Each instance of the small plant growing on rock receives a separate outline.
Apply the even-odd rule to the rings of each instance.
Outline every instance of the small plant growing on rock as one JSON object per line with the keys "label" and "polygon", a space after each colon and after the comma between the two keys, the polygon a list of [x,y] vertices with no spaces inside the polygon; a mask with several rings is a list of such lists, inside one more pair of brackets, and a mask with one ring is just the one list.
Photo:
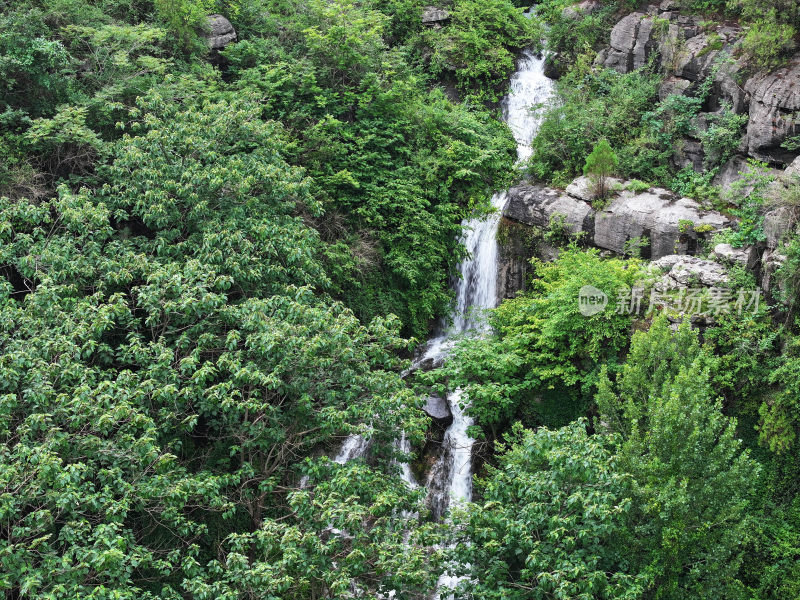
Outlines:
{"label": "small plant growing on rock", "polygon": [[684,219],[680,219],[678,223],[678,229],[681,234],[686,234],[690,232],[694,227],[694,223],[692,220]]}
{"label": "small plant growing on rock", "polygon": [[637,179],[633,179],[626,184],[625,189],[634,193],[641,193],[649,190],[651,186],[647,183]]}
{"label": "small plant growing on rock", "polygon": [[590,179],[592,183],[594,196],[599,199],[603,199],[607,197],[608,191],[608,178],[615,173],[619,163],[619,159],[612,149],[607,140],[603,139],[596,144],[586,160],[583,171]]}
{"label": "small plant growing on rock", "polygon": [[544,236],[545,241],[553,245],[559,245],[568,242],[570,237],[570,231],[566,221],[565,215],[558,213],[554,213],[550,218],[549,228],[544,232]]}
{"label": "small plant growing on rock", "polygon": [[650,239],[646,236],[642,236],[638,237],[634,237],[623,243],[623,254],[625,257],[636,258],[643,258],[643,250],[650,246]]}

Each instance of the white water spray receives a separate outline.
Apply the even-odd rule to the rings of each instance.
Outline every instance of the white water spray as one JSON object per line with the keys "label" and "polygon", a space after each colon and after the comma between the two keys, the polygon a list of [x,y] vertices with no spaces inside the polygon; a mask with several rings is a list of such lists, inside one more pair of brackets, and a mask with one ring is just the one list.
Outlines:
{"label": "white water spray", "polygon": [[[446,356],[452,345],[455,336],[472,332],[482,333],[487,326],[480,313],[497,305],[498,244],[496,238],[502,210],[507,200],[507,192],[499,192],[490,201],[497,212],[484,219],[470,220],[464,223],[464,243],[470,255],[460,266],[461,277],[455,284],[456,304],[452,325],[444,333],[430,340],[420,361],[432,359],[437,362]],[[444,509],[456,502],[471,501],[471,454],[474,441],[466,432],[474,421],[465,413],[461,391],[457,389],[447,397],[454,421],[445,433],[440,464],[435,465],[428,482],[431,489],[430,503],[434,513],[441,515]],[[518,61],[519,70],[511,77],[509,94],[502,102],[503,116],[517,143],[518,162],[522,162],[532,155],[531,145],[540,121],[536,108],[548,100],[552,92],[553,82],[544,75],[544,58],[526,50]],[[441,478],[448,479],[444,486]]]}
{"label": "white water spray", "polygon": [[[460,266],[461,278],[455,283],[456,303],[451,326],[442,329],[443,333],[430,339],[423,354],[415,363],[420,364],[426,361],[437,363],[447,356],[457,336],[474,332],[482,333],[487,326],[480,313],[497,305],[497,284],[498,260],[497,230],[507,198],[506,191],[494,195],[491,202],[496,212],[485,218],[469,220],[463,223],[464,235],[463,242],[470,255]],[[441,455],[428,476],[429,502],[434,515],[440,516],[457,503],[468,503],[472,497],[472,450],[475,440],[468,435],[468,428],[473,425],[473,419],[465,413],[469,400],[462,398],[462,390],[454,390],[447,399],[454,420],[445,433]],[[518,62],[518,71],[511,77],[509,94],[502,102],[503,117],[517,142],[518,163],[527,160],[532,154],[531,144],[536,134],[540,120],[536,109],[550,98],[554,83],[544,75],[544,58],[525,50]],[[369,444],[362,436],[351,435],[344,443],[335,461],[342,464],[365,453]],[[439,582],[439,591],[457,586],[458,578],[443,574]],[[404,463],[401,467],[403,479],[413,488],[417,485],[408,465]],[[408,442],[403,434],[397,443],[401,451],[408,452]]]}
{"label": "white water spray", "polygon": [[[497,230],[507,198],[506,191],[494,195],[491,202],[497,212],[482,220],[470,220],[464,224],[465,233],[464,243],[470,255],[460,266],[461,278],[456,285],[456,307],[452,326],[443,334],[432,339],[420,361],[432,358],[436,361],[443,359],[453,344],[453,336],[472,332],[481,333],[488,327],[479,312],[496,307],[498,297],[497,290],[498,257]],[[467,433],[474,420],[466,413],[468,399],[462,398],[462,391],[458,389],[448,395],[448,402],[454,419],[444,436],[442,452],[428,479],[430,506],[435,515],[440,516],[456,504],[469,502],[472,497],[472,449],[475,441]],[[504,119],[510,128],[517,143],[518,162],[522,163],[532,155],[531,143],[537,131],[540,120],[536,109],[550,97],[554,83],[544,75],[544,59],[526,50],[518,62],[519,68],[510,81],[510,90],[502,105]],[[453,589],[459,582],[459,578],[444,573],[440,578],[435,598],[441,598],[448,588]]]}

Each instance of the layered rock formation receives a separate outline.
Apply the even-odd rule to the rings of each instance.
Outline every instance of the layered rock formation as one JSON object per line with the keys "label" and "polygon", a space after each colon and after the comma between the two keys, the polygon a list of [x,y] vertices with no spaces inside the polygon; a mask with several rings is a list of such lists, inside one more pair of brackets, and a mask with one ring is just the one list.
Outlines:
{"label": "layered rock formation", "polygon": [[668,291],[682,288],[687,289],[693,286],[711,287],[725,287],[728,283],[729,279],[725,268],[716,262],[702,259],[693,256],[679,255],[667,255],[653,262],[651,266],[665,273],[655,285],[655,289],[662,291]]}
{"label": "layered rock formation", "polygon": [[[654,188],[643,193],[624,192],[612,200],[604,210],[599,212],[595,221],[594,236],[594,245],[621,254],[626,251],[626,243],[636,239],[649,239],[649,246],[643,248],[644,256],[654,259],[671,254],[695,254],[698,238],[723,228],[731,222],[720,213],[703,211],[696,201],[686,198],[679,198],[667,190]],[[698,234],[697,229],[707,233]]]}
{"label": "layered rock formation", "polygon": [[783,149],[780,145],[788,138],[800,134],[800,125],[795,112],[800,111],[800,58],[796,58],[789,65],[770,73],[760,73],[749,79],[743,86],[749,97],[749,118],[746,136],[747,151],[750,156],[772,163],[790,163],[796,154]]}
{"label": "layered rock formation", "polygon": [[591,232],[593,228],[595,212],[589,204],[583,200],[572,196],[567,193],[535,183],[521,182],[509,190],[507,203],[503,215],[508,218],[521,224],[546,228],[550,226],[553,219],[557,217],[563,218],[563,223],[568,232],[573,235],[582,232]]}
{"label": "layered rock formation", "polygon": [[[709,25],[700,17],[678,14],[674,1],[666,0],[660,4],[648,7],[647,12],[637,11],[622,18],[611,31],[609,46],[598,54],[595,63],[626,74],[652,61],[669,73],[658,93],[662,99],[671,94],[692,94],[709,76],[714,80],[706,107],[709,112],[719,111],[726,104],[735,114],[748,114],[747,129],[740,149],[743,154],[778,166],[788,165],[798,153],[781,148],[786,139],[800,134],[800,125],[794,114],[800,110],[800,55],[785,66],[772,72],[759,72],[749,76],[744,59],[735,57],[744,31],[739,27],[728,23]],[[696,169],[702,168],[702,149],[696,144],[680,154],[686,158],[679,166],[693,165]]]}
{"label": "layered rock formation", "polygon": [[[599,209],[592,208],[586,178],[578,178],[563,191],[534,183],[522,182],[510,189],[503,215],[509,231],[518,226],[535,228],[539,233],[549,232],[549,237],[579,238],[582,243],[621,255],[639,252],[645,258],[657,259],[675,254],[692,255],[698,251],[701,240],[707,240],[716,232],[731,225],[730,219],[720,213],[705,210],[694,200],[679,197],[665,189],[655,188],[637,192],[625,190],[625,182],[615,181],[617,188],[624,188]],[[498,280],[499,293],[504,297],[510,297],[524,287],[527,260],[534,254],[544,259],[552,259],[557,250],[541,240],[536,246],[519,242],[525,235],[518,231],[502,244]]]}

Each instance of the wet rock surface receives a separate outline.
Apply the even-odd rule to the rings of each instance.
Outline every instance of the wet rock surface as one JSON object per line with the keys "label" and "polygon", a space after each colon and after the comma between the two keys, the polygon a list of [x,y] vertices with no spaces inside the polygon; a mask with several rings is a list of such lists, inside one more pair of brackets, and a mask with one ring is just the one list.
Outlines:
{"label": "wet rock surface", "polygon": [[423,411],[435,421],[444,426],[448,426],[452,423],[453,417],[451,410],[446,399],[432,395],[427,398]]}

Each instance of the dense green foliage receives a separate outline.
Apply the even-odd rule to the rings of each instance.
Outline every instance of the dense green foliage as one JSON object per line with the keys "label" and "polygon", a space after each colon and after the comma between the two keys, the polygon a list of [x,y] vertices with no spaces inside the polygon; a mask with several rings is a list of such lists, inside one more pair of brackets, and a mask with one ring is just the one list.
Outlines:
{"label": "dense green foliage", "polygon": [[746,517],[749,499],[758,475],[758,466],[742,449],[735,433],[736,422],[722,415],[719,402],[714,400],[709,371],[715,367],[714,360],[700,349],[696,334],[686,323],[673,335],[665,318],[660,316],[647,331],[633,334],[630,353],[614,389],[607,379],[599,385],[598,402],[601,422],[624,438],[619,452],[621,468],[632,475],[635,481],[635,507],[642,513],[634,516],[637,547],[632,555],[645,559],[643,566],[651,579],[655,598],[735,598],[741,596],[743,586],[736,577],[743,553],[742,541],[747,538],[750,525]]}
{"label": "dense green foliage", "polygon": [[[395,506],[412,500],[400,482],[385,478],[377,490],[373,471],[348,466],[347,486],[328,484],[315,488],[312,504],[321,510],[308,512],[309,492],[291,492],[303,470],[317,478],[333,468],[325,462],[303,465],[299,458],[361,426],[367,413],[374,444],[390,444],[397,426],[413,435],[421,423],[414,410],[416,401],[397,375],[397,321],[377,319],[364,327],[346,307],[314,294],[312,284],[326,281],[317,253],[319,238],[295,213],[300,209],[318,212],[304,175],[279,157],[282,137],[277,127],[257,120],[253,104],[198,101],[188,89],[182,99],[175,88],[169,101],[154,92],[141,99],[125,134],[111,149],[112,160],[99,176],[109,182],[95,191],[60,188],[58,197],[44,203],[3,200],[3,263],[12,265],[33,291],[18,299],[6,281],[3,308],[3,513],[7,534],[3,539],[4,588],[39,597],[179,596],[188,592],[200,598],[237,597],[242,586],[263,597],[285,597],[285,591],[336,590],[372,573],[359,563],[351,571],[333,557],[344,550],[373,554],[403,524]],[[333,522],[346,532],[362,501],[376,523],[363,537],[320,539],[321,532]],[[312,578],[292,554],[292,545],[316,557],[319,567]],[[373,502],[374,494],[395,498],[382,514]],[[233,566],[256,577],[219,578]],[[278,535],[285,540],[278,549],[264,542]],[[267,566],[275,572],[266,580],[254,574]]]}
{"label": "dense green foliage", "polygon": [[455,553],[456,565],[467,566],[465,575],[471,576],[461,584],[476,599],[584,598],[632,599],[641,597],[645,577],[630,571],[630,534],[626,524],[631,508],[630,495],[631,479],[618,469],[617,461],[599,436],[587,436],[584,421],[577,421],[554,432],[544,428],[535,432],[516,427],[505,445],[499,443],[500,465],[488,469],[486,478],[479,481],[483,504],[466,507],[456,518],[456,523],[463,521],[459,534],[463,540]]}
{"label": "dense green foliage", "polygon": [[[87,3],[76,2],[10,3],[0,18],[0,197],[0,324],[0,440],[0,589],[11,598],[309,598],[396,589],[398,598],[426,594],[435,581],[437,560],[419,499],[397,476],[395,436],[401,430],[416,443],[425,427],[419,400],[399,377],[409,345],[399,332],[426,334],[429,322],[449,307],[448,276],[461,257],[460,222],[467,213],[486,211],[488,195],[509,180],[515,147],[508,130],[481,107],[452,103],[436,88],[412,53],[388,45],[401,12],[352,2],[240,2]],[[213,59],[225,73],[209,64],[202,32],[206,14],[226,12],[243,40]],[[355,431],[369,438],[376,459],[339,465],[325,457]],[[493,12],[471,21],[474,39],[495,34],[499,16],[519,13],[510,3],[496,2]],[[479,95],[505,78],[512,63],[504,57],[488,76],[464,75]],[[511,30],[505,56],[530,39],[523,29]]]}
{"label": "dense green foliage", "polygon": [[[687,95],[658,95],[663,73],[655,63],[625,75],[592,65],[618,16],[639,6],[628,0],[605,0],[589,14],[567,11],[569,0],[545,0],[526,16],[527,3],[509,0],[452,0],[435,26],[422,24],[422,0],[8,0],[0,17],[0,593],[11,599],[190,599],[428,598],[442,572],[463,576],[456,598],[780,600],[800,596],[800,463],[800,340],[796,308],[800,281],[800,238],[794,225],[780,241],[770,304],[750,315],[720,315],[701,335],[651,312],[637,316],[621,305],[586,315],[577,299],[587,289],[624,297],[651,277],[641,261],[642,238],[628,240],[624,257],[602,257],[556,215],[534,242],[559,247],[557,259],[532,262],[528,289],[485,315],[491,328],[461,340],[441,368],[407,376],[410,353],[452,305],[451,279],[463,257],[462,220],[489,212],[489,196],[514,180],[515,144],[497,109],[520,48],[548,45],[554,70],[564,74],[547,106],[528,171],[541,180],[563,184],[577,175],[638,177],[629,190],[660,184],[729,212],[739,226],[718,236],[738,248],[765,242],[765,211],[780,208],[795,225],[800,215],[800,184],[763,174],[761,164],[726,196],[710,185],[717,169],[736,152],[746,122],[727,105],[703,120],[712,78]],[[441,441],[422,409],[425,394],[458,390],[475,424],[477,474],[474,498],[437,523],[429,514],[424,486],[407,486],[400,466]],[[682,9],[741,21],[747,31],[741,49],[755,67],[777,67],[792,48],[800,17],[793,0],[683,0]],[[208,51],[206,16],[219,12],[232,21],[239,39],[221,52]],[[349,462],[329,458],[354,434],[362,435],[371,451]],[[706,157],[700,173],[680,161],[685,138],[699,142]],[[742,268],[728,272],[735,287],[754,285]],[[402,431],[412,453],[397,443]]]}
{"label": "dense green foliage", "polygon": [[455,359],[431,376],[436,380],[442,377],[451,388],[459,387],[469,395],[471,410],[479,424],[493,428],[505,425],[515,417],[530,425],[559,425],[570,421],[586,409],[602,365],[616,362],[627,345],[632,316],[622,312],[618,314],[615,307],[589,317],[582,315],[577,300],[581,287],[588,285],[613,293],[621,289],[630,289],[639,274],[635,263],[618,260],[603,261],[595,250],[585,251],[570,246],[552,263],[536,262],[535,268],[536,279],[531,290],[501,304],[488,318],[497,335],[491,337],[468,339],[455,350]]}

